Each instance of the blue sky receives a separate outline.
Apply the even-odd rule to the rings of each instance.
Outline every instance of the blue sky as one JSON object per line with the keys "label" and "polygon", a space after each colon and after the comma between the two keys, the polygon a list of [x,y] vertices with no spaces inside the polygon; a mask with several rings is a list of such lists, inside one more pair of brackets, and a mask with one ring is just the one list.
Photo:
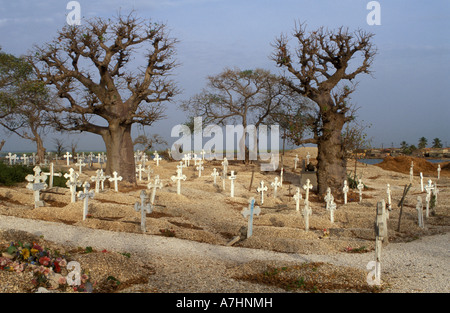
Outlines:
{"label": "blue sky", "polygon": [[[82,20],[93,17],[109,17],[135,9],[139,16],[166,23],[171,31],[171,35],[180,41],[177,47],[177,60],[180,65],[174,72],[174,79],[183,92],[176,100],[186,99],[202,90],[205,85],[206,76],[220,73],[226,67],[239,67],[243,69],[264,68],[277,74],[279,70],[269,58],[274,49],[271,45],[279,34],[291,34],[296,21],[306,21],[309,31],[323,25],[332,29],[341,26],[349,27],[351,31],[359,28],[375,33],[374,42],[378,50],[372,69],[373,75],[358,76],[358,88],[352,97],[352,102],[359,107],[358,118],[371,126],[367,131],[374,146],[397,146],[404,140],[416,146],[420,137],[425,136],[430,143],[435,136],[450,146],[450,32],[450,1],[432,1],[380,0],[381,10],[381,25],[369,26],[366,21],[368,0],[308,0],[172,0],[130,1],[106,0],[94,1],[80,0]],[[5,52],[19,55],[27,53],[34,44],[42,44],[52,40],[59,29],[66,24],[67,0],[19,1],[0,0],[0,45]],[[168,118],[147,129],[146,133],[160,133],[170,144],[179,138],[170,138],[170,132],[173,126],[185,121],[185,115],[174,103],[167,106]],[[97,150],[104,146],[100,137],[83,133],[83,137],[76,135],[63,135],[67,142],[76,141],[80,150]],[[35,149],[31,143],[0,131],[0,137],[7,139],[3,151]],[[45,138],[45,145],[48,150],[55,149],[50,135]],[[137,136],[140,132],[137,128],[132,136]]]}

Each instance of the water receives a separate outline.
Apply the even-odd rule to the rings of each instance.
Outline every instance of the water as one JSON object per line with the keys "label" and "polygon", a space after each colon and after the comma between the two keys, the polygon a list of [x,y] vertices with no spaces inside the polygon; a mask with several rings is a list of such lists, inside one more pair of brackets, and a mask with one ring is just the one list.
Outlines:
{"label": "water", "polygon": [[377,159],[379,158],[375,159],[375,158],[373,159],[359,159],[358,162],[359,162],[372,165],[380,163],[384,160],[382,159]]}
{"label": "water", "polygon": [[[384,160],[380,158],[374,158],[372,159],[360,159],[358,160],[359,162],[372,165],[380,163]],[[431,163],[438,163],[449,162],[450,160],[450,159],[424,159],[427,161]]]}
{"label": "water", "polygon": [[428,159],[426,160],[432,163],[438,163],[449,162],[450,160],[450,159]]}

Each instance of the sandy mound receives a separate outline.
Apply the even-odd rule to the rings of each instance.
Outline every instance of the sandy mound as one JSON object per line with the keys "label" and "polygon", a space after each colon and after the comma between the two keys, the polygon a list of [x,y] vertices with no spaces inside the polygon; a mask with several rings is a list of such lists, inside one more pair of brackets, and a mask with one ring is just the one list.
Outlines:
{"label": "sandy mound", "polygon": [[[411,162],[413,162],[413,167],[414,175],[419,175],[420,171],[424,174],[431,175],[435,175],[437,172],[438,165],[427,161],[425,159],[421,158],[405,156],[390,157],[388,156],[380,163],[376,164],[376,166],[389,171],[393,171],[402,173],[409,174],[411,165]],[[450,168],[447,169],[450,170]]]}

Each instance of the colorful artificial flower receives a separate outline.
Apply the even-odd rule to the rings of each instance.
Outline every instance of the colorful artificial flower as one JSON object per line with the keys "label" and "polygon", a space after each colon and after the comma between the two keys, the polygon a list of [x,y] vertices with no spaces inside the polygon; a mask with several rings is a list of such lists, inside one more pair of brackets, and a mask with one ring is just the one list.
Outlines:
{"label": "colorful artificial flower", "polygon": [[53,263],[54,267],[54,272],[59,273],[61,272],[61,269],[58,261],[56,261]]}
{"label": "colorful artificial flower", "polygon": [[48,266],[49,265],[51,260],[50,259],[49,257],[45,256],[43,258],[42,256],[39,260],[39,263],[45,266]]}
{"label": "colorful artificial flower", "polygon": [[30,256],[30,250],[26,248],[24,249],[22,249],[21,254],[24,260],[28,260],[28,259]]}

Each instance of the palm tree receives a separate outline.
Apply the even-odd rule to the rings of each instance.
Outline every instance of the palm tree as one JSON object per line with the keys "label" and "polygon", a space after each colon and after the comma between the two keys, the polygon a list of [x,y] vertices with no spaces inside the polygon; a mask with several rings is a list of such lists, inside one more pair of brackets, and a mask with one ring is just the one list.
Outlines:
{"label": "palm tree", "polygon": [[442,143],[440,139],[439,138],[435,138],[434,140],[433,138],[433,143],[432,147],[435,148],[442,148]]}
{"label": "palm tree", "polygon": [[419,140],[418,148],[421,149],[422,149],[426,148],[427,144],[428,143],[426,138],[425,137],[421,137]]}

